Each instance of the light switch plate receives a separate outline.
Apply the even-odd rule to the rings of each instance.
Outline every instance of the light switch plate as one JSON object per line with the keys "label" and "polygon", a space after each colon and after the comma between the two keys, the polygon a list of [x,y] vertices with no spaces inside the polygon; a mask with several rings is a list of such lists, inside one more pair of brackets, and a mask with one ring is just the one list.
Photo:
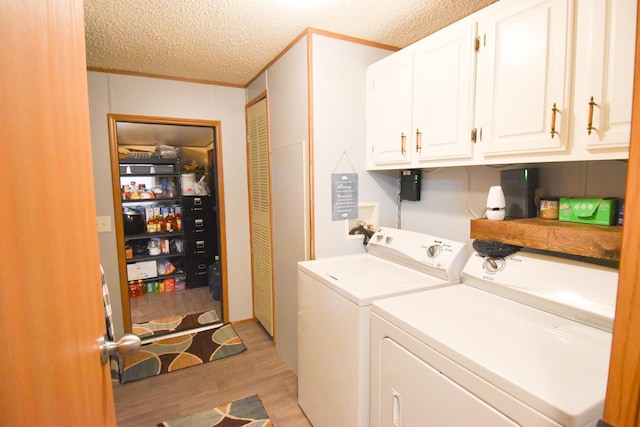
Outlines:
{"label": "light switch plate", "polygon": [[110,216],[98,216],[97,219],[97,230],[99,233],[102,232],[110,232],[111,230],[111,223]]}

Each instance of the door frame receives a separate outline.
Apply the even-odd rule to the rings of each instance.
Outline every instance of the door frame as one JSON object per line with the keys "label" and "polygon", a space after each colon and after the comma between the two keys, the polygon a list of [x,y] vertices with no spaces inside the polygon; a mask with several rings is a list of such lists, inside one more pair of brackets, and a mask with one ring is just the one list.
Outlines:
{"label": "door frame", "polygon": [[221,121],[134,115],[115,114],[107,113],[113,195],[114,215],[121,299],[124,333],[132,333],[132,325],[129,299],[126,263],[123,218],[117,206],[117,202],[121,197],[120,181],[115,178],[120,176],[117,131],[116,127],[118,122],[178,125],[214,128],[214,147],[216,166],[216,179],[217,185],[220,262],[222,271],[222,308],[223,322],[227,324],[229,320],[228,309],[228,292],[227,269],[227,255],[226,232],[222,154],[221,127]]}
{"label": "door frame", "polygon": [[603,420],[606,426],[637,426],[640,421],[640,353],[640,300],[640,271],[638,267],[640,259],[640,224],[637,209],[640,205],[640,177],[638,173],[640,169],[640,8],[638,8],[636,18],[634,81],[629,153],[625,201],[625,212],[620,263],[618,288],[607,389],[604,408]]}

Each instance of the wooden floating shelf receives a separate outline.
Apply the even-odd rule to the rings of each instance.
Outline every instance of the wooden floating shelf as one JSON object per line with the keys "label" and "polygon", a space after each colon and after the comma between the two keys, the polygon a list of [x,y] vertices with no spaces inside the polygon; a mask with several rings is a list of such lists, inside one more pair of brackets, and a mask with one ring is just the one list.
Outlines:
{"label": "wooden floating shelf", "polygon": [[495,221],[484,219],[471,219],[470,237],[474,239],[498,241],[506,244],[587,257],[615,261],[619,261],[620,257],[622,236],[622,226],[604,226],[565,222],[535,218],[526,218],[524,219],[506,219],[502,221]]}

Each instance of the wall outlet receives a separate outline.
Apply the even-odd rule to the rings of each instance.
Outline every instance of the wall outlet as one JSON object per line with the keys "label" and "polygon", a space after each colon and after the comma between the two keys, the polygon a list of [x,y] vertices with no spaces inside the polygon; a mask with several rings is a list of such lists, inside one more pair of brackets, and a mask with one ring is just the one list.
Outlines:
{"label": "wall outlet", "polygon": [[99,233],[102,232],[110,232],[111,230],[111,223],[110,216],[98,216],[97,219],[97,230]]}

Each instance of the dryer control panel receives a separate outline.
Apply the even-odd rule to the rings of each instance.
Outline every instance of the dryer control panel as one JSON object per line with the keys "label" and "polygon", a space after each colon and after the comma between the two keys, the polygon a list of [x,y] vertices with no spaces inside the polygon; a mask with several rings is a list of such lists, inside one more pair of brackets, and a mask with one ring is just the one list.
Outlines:
{"label": "dryer control panel", "polygon": [[385,227],[381,227],[374,234],[367,244],[367,250],[370,254],[405,266],[445,280],[459,280],[461,272],[470,252],[468,246],[460,242],[445,239],[427,234]]}

